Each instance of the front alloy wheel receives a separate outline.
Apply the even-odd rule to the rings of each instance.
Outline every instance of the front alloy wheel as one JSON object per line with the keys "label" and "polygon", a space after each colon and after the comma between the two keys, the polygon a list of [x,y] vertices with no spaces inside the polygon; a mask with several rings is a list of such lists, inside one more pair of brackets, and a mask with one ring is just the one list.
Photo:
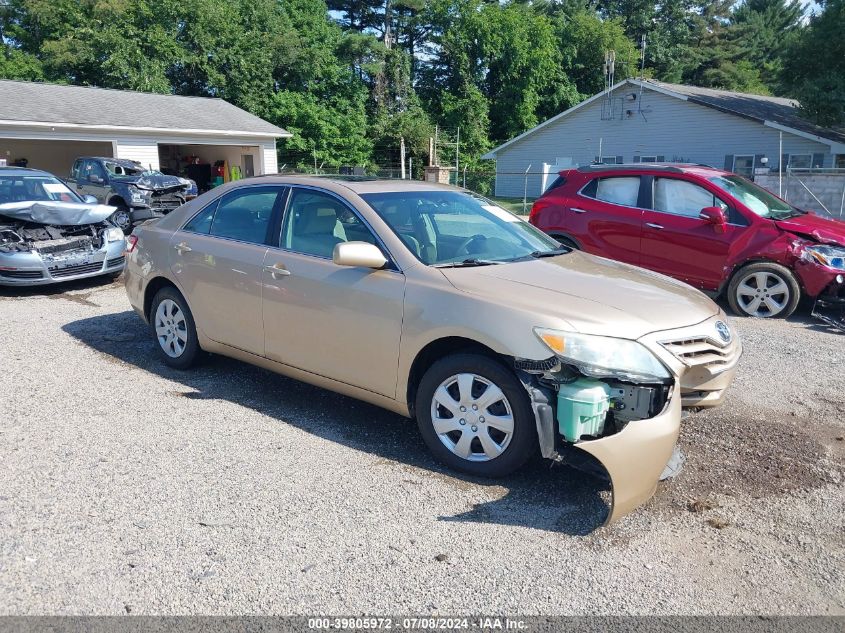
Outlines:
{"label": "front alloy wheel", "polygon": [[111,216],[111,221],[127,234],[131,232],[132,226],[131,212],[126,206],[120,206]]}
{"label": "front alloy wheel", "polygon": [[777,264],[757,263],[745,267],[736,274],[729,287],[728,297],[731,307],[737,314],[760,318],[784,318],[789,316],[796,310],[800,297],[800,287],[789,269]]}
{"label": "front alloy wheel", "polygon": [[485,355],[463,353],[445,357],[433,364],[422,377],[417,390],[415,407],[419,429],[428,447],[437,459],[453,469],[484,477],[502,477],[520,468],[532,454],[538,452],[536,424],[527,391],[513,372],[495,358]]}

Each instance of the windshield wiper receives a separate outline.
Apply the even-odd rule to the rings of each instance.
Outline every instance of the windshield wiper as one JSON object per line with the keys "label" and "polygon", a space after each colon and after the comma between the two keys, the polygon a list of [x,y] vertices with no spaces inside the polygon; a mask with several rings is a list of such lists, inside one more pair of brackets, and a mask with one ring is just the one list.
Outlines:
{"label": "windshield wiper", "polygon": [[462,261],[438,264],[434,265],[435,268],[446,268],[469,267],[480,266],[495,265],[504,263],[500,261],[479,259],[475,258],[469,258]]}
{"label": "windshield wiper", "polygon": [[555,249],[543,251],[534,251],[530,253],[530,257],[535,258],[552,257],[567,253],[573,250],[565,246],[561,246]]}

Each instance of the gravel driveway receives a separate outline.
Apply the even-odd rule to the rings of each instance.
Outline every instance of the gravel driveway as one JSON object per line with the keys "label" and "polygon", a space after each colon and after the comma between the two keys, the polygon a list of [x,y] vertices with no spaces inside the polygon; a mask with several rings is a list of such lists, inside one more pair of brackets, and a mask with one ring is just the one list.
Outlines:
{"label": "gravel driveway", "polygon": [[845,337],[800,317],[784,323],[735,319],[747,351],[726,405],[686,420],[680,438],[688,463],[678,478],[662,484],[649,504],[610,528],[600,528],[608,492],[602,482],[568,468],[537,462],[518,475],[493,483],[447,473],[430,458],[412,422],[370,406],[227,359],[214,358],[193,372],[176,372],[160,364],[145,326],[130,310],[121,285],[87,282],[50,290],[0,292],[0,408],[0,614],[109,614],[520,613],[845,614]]}

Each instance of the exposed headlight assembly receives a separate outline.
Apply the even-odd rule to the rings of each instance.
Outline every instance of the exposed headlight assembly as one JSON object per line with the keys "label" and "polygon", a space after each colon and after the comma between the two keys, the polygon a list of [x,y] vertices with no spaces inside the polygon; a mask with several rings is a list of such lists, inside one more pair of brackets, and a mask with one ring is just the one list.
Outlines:
{"label": "exposed headlight assembly", "polygon": [[115,242],[124,240],[124,235],[123,231],[119,228],[114,227],[112,228],[108,228],[103,231],[103,236],[106,242]]}
{"label": "exposed headlight assembly", "polygon": [[803,254],[804,259],[815,262],[835,270],[840,270],[845,271],[845,247],[832,246],[826,245],[819,245],[806,247]]}
{"label": "exposed headlight assembly", "polygon": [[563,361],[576,367],[585,375],[597,378],[614,378],[634,382],[661,382],[671,377],[667,368],[642,344],[630,340],[538,328],[534,328],[535,335]]}

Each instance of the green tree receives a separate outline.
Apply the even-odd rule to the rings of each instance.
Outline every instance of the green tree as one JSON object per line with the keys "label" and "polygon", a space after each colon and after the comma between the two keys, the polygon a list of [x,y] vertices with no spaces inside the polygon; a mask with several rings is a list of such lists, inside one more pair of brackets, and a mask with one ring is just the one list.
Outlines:
{"label": "green tree", "polygon": [[813,17],[805,31],[793,43],[784,59],[782,80],[789,94],[799,100],[803,112],[812,120],[821,125],[830,126],[845,125],[845,31],[845,0],[826,0],[820,14]]}

